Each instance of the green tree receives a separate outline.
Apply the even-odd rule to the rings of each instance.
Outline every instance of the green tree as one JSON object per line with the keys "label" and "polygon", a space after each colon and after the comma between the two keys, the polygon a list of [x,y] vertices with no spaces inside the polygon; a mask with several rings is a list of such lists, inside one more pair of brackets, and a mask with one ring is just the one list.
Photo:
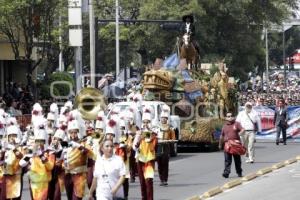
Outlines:
{"label": "green tree", "polygon": [[[297,7],[296,0],[283,1],[279,0],[243,0],[239,1],[233,0],[193,0],[189,1],[169,0],[140,0],[132,2],[132,0],[125,0],[121,2],[121,18],[128,19],[181,19],[181,15],[193,13],[195,18],[196,32],[196,38],[200,45],[200,50],[202,61],[214,62],[224,57],[232,75],[238,76],[242,79],[246,78],[249,71],[253,70],[254,66],[259,66],[261,71],[264,69],[264,57],[265,55],[264,42],[260,39],[263,32],[263,26],[267,26],[271,24],[279,24],[285,19],[291,16],[293,8]],[[157,24],[151,24],[137,23],[133,25],[125,25],[121,26],[121,40],[127,40],[130,48],[126,48],[126,53],[133,54],[139,53],[142,58],[142,64],[146,64],[153,61],[158,56],[165,56],[171,54],[174,49],[179,32],[164,31]],[[114,64],[114,23],[102,27],[99,35],[105,47],[102,47],[102,54],[104,62],[113,70]],[[114,1],[110,0],[105,0],[98,3],[98,17],[103,19],[109,19],[114,18]]]}
{"label": "green tree", "polygon": [[[0,0],[0,32],[9,40],[15,56],[15,60],[27,60],[29,64],[27,69],[28,74],[32,74],[33,71],[45,61],[46,65],[45,70],[46,77],[58,67],[58,57],[60,50],[58,37],[61,32],[66,31],[66,17],[67,2],[62,0]],[[70,64],[70,60],[72,60],[73,53],[67,45],[63,42],[63,46],[66,64]],[[25,58],[20,58],[20,46],[25,50]],[[34,52],[34,48],[37,48],[37,60],[33,59]],[[59,15],[61,15],[63,20],[61,28],[59,25]],[[68,41],[65,34],[64,35],[64,41]]]}

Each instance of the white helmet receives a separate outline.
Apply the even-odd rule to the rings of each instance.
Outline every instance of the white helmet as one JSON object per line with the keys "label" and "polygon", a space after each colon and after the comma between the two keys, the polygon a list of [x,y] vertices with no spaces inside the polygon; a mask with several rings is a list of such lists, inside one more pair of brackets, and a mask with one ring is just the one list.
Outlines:
{"label": "white helmet", "polygon": [[32,115],[41,115],[43,110],[42,106],[38,103],[35,103],[33,106]]}
{"label": "white helmet", "polygon": [[105,120],[104,116],[100,116],[98,115],[96,120],[95,127],[97,129],[104,129],[105,127]]}
{"label": "white helmet", "polygon": [[169,116],[169,113],[164,111],[162,111],[160,117],[161,118],[167,118],[168,120]]}
{"label": "white helmet", "polygon": [[152,121],[152,117],[151,110],[147,108],[145,108],[143,112],[142,119],[142,121],[147,120]]}
{"label": "white helmet", "polygon": [[62,140],[64,140],[66,136],[65,133],[66,132],[61,129],[57,129],[54,135],[54,137],[58,138]]}
{"label": "white helmet", "polygon": [[79,130],[79,124],[77,120],[71,120],[73,121],[69,121],[68,124],[68,131],[76,129]]}
{"label": "white helmet", "polygon": [[58,114],[58,105],[56,103],[52,103],[50,106],[50,112],[54,114]]}
{"label": "white helmet", "polygon": [[56,119],[55,115],[53,114],[55,113],[49,112],[47,115],[47,120],[50,120],[55,121]]}
{"label": "white helmet", "polygon": [[16,118],[14,117],[9,117],[6,122],[9,127],[11,125],[18,126],[18,123]]}
{"label": "white helmet", "polygon": [[64,105],[66,107],[70,109],[71,111],[73,108],[73,103],[71,101],[67,101]]}
{"label": "white helmet", "polygon": [[7,136],[10,135],[14,134],[19,135],[20,131],[20,130],[17,126],[13,125],[12,125],[8,127],[6,131],[7,132]]}
{"label": "white helmet", "polygon": [[47,141],[48,137],[47,133],[45,129],[36,129],[34,132],[34,139],[37,140],[45,140],[45,144]]}
{"label": "white helmet", "polygon": [[162,107],[162,112],[165,112],[170,113],[170,107],[168,105],[164,104]]}
{"label": "white helmet", "polygon": [[107,124],[106,126],[106,130],[105,133],[108,134],[116,134],[117,130],[117,121],[116,121],[112,119],[110,119]]}
{"label": "white helmet", "polygon": [[36,116],[33,120],[32,118],[32,122],[34,129],[41,129],[45,128],[47,124],[47,120],[41,115],[42,116]]}

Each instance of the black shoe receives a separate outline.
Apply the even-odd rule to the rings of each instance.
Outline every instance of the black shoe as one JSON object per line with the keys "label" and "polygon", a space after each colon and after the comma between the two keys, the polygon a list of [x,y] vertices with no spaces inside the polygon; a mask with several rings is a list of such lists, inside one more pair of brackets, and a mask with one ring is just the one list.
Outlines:
{"label": "black shoe", "polygon": [[276,145],[279,145],[279,143],[280,142],[276,141]]}
{"label": "black shoe", "polygon": [[239,172],[238,177],[243,177],[242,173],[240,173]]}
{"label": "black shoe", "polygon": [[166,182],[164,182],[164,186],[168,186],[168,183]]}
{"label": "black shoe", "polygon": [[160,186],[164,186],[164,182],[160,182]]}
{"label": "black shoe", "polygon": [[222,176],[225,178],[228,178],[229,176],[229,174],[224,174],[223,172]]}
{"label": "black shoe", "polygon": [[283,144],[286,145],[287,145],[285,141]]}

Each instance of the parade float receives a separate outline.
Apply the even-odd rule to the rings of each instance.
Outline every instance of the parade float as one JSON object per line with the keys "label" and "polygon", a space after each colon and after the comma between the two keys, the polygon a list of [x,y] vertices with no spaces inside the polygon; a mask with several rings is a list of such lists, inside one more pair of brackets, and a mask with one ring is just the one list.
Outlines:
{"label": "parade float", "polygon": [[171,108],[172,114],[180,116],[181,122],[181,135],[179,143],[179,147],[205,147],[212,150],[216,148],[224,118],[225,113],[229,111],[236,113],[237,111],[237,94],[234,81],[227,75],[224,63],[217,63],[214,67],[218,66],[218,71],[211,75],[208,71],[203,69],[195,70],[179,67],[171,69],[167,67],[157,68],[154,67],[144,73],[142,82],[143,86],[144,100],[159,100],[168,104]]}

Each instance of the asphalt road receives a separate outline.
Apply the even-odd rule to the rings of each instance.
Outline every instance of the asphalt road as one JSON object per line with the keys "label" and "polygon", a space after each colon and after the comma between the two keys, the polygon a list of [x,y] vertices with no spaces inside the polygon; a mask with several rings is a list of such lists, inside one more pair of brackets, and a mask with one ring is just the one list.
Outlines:
{"label": "asphalt road", "polygon": [[[210,199],[217,200],[231,200],[240,199],[240,197],[243,197],[243,200],[283,200],[281,199],[290,200],[295,200],[300,199],[300,193],[298,188],[300,181],[300,164],[299,162],[265,175],[254,180],[246,184],[243,184],[234,188],[231,190],[222,193]],[[250,195],[244,195],[246,194],[252,194]]]}
{"label": "asphalt road", "polygon": [[[225,183],[238,177],[235,172],[234,165],[232,167],[232,172],[227,180],[221,176],[223,171],[224,163],[224,159],[223,152],[213,152],[211,153],[179,153],[177,157],[171,159],[169,177],[169,184],[167,187],[159,186],[159,179],[156,172],[156,176],[154,180],[154,200],[182,200],[195,195],[199,195],[216,186],[221,186]],[[288,143],[286,146],[282,145],[277,146],[272,142],[257,141],[255,144],[256,148],[256,155],[255,162],[252,164],[245,163],[243,158],[242,166],[244,175],[254,172],[262,168],[272,166],[272,165],[287,159],[292,158],[300,154],[300,143]],[[139,183],[137,182],[130,185],[129,196],[130,200],[141,200]],[[23,199],[30,199],[28,186],[28,182],[26,181],[26,177],[24,177]],[[66,199],[64,194],[63,199]]]}

